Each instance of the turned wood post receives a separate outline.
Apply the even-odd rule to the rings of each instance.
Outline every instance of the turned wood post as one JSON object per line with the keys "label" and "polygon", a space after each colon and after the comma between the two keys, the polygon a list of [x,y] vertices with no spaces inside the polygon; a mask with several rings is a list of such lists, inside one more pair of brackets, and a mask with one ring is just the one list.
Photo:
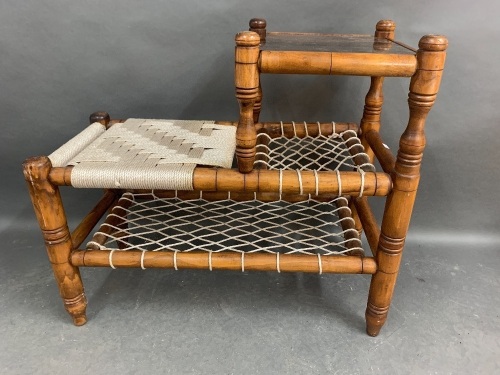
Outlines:
{"label": "turned wood post", "polygon": [[[374,153],[364,135],[371,130],[379,131],[381,124],[380,120],[384,97],[383,96],[383,87],[384,77],[376,76],[372,76],[369,90],[365,98],[365,104],[362,118],[360,122],[360,140],[372,164],[374,160]],[[388,20],[381,20],[376,24],[375,38],[373,48],[377,50],[390,48],[391,43],[388,41],[384,43],[380,38],[386,38],[393,39],[396,25],[394,21]],[[363,229],[358,216],[354,214],[354,219],[356,224],[356,228]],[[349,206],[353,213],[357,212],[353,200],[357,198],[352,198]]]}
{"label": "turned wood post", "polygon": [[[266,29],[267,23],[265,19],[257,18],[252,18],[249,23],[249,31],[255,32],[259,35],[260,39],[260,43],[263,44],[266,42],[266,36],[267,32]],[[258,94],[254,106],[253,113],[254,123],[258,123],[262,106],[262,89],[261,84],[259,78],[259,83]]]}
{"label": "turned wood post", "polygon": [[259,120],[261,110],[262,106],[262,96],[263,98],[262,90],[260,82],[260,78],[259,80],[259,84],[257,96],[256,100],[254,104],[253,113],[253,119],[254,123],[257,123]]}
{"label": "turned wood post", "polygon": [[[365,98],[365,104],[362,118],[360,123],[361,135],[361,142],[370,158],[370,161],[373,162],[374,156],[373,152],[363,134],[371,130],[379,131],[380,127],[380,121],[383,102],[383,87],[384,77],[375,77],[371,77],[371,82],[369,90]],[[382,20],[377,23],[375,34],[374,49],[387,49],[387,43],[385,44],[377,38],[386,38],[393,39],[396,25],[392,20]],[[390,48],[390,42],[388,42],[389,46]]]}
{"label": "turned wood post", "polygon": [[425,145],[425,139],[424,128],[427,115],[435,101],[440,84],[448,42],[445,36],[428,35],[421,38],[417,55],[418,69],[411,79],[408,101],[410,112],[410,118],[406,129],[401,137],[394,171],[392,174],[393,188],[387,199],[384,214],[376,258],[378,265],[378,271],[372,277],[366,313],[367,327],[367,333],[372,336],[376,336],[386,320],[396,281],[407,231],[409,224],[420,176],[420,167]]}
{"label": "turned wood post", "polygon": [[254,105],[259,96],[259,79],[258,64],[260,39],[258,34],[254,32],[248,31],[236,34],[235,69],[235,82],[236,96],[240,106],[239,120],[236,135],[236,153],[239,171],[245,173],[252,171],[256,150],[256,132],[254,120]]}
{"label": "turned wood post", "polygon": [[42,156],[27,159],[23,164],[24,174],[36,216],[45,241],[47,251],[65,308],[72,317],[75,325],[79,326],[86,323],[86,300],[79,270],[70,263],[70,255],[72,250],[72,242],[60,194],[59,189],[49,181],[49,173],[52,167],[48,157]]}

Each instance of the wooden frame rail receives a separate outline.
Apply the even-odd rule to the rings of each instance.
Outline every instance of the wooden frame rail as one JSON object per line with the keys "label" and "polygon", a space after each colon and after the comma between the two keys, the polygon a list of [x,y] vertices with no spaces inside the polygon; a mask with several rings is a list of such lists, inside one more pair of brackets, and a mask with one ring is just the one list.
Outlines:
{"label": "wooden frame rail", "polygon": [[108,189],[105,193],[95,206],[84,218],[74,230],[71,234],[72,244],[73,248],[78,248],[89,234],[107,210],[114,204],[118,201],[118,198],[116,192]]}
{"label": "wooden frame rail", "polygon": [[[87,248],[97,250],[100,248],[95,244],[104,245],[108,235],[112,235],[117,238],[119,238],[124,234],[117,230],[113,228],[122,228],[127,226],[126,219],[126,210],[133,202],[126,200],[124,201],[120,199],[121,195],[115,200],[113,205],[111,206],[110,213],[105,219],[104,223],[109,225],[102,225],[99,230],[99,232],[94,233],[91,242],[87,244]],[[119,240],[117,244],[119,248],[122,248],[124,243]],[[76,245],[74,248],[77,249]]]}
{"label": "wooden frame rail", "polygon": [[415,55],[357,53],[335,52],[314,52],[292,51],[261,51],[258,65],[260,73],[279,74],[305,74],[338,75],[373,76],[396,77],[411,77],[415,72],[417,68],[417,60]]}
{"label": "wooden frame rail", "polygon": [[341,226],[344,232],[345,230],[344,237],[346,241],[345,246],[349,249],[353,249],[348,252],[349,255],[353,255],[362,256],[364,255],[363,251],[353,248],[358,246],[359,234],[355,226],[355,221],[348,219],[352,219],[351,212],[345,199],[336,201],[336,205],[339,209],[338,214],[341,221]]}
{"label": "wooden frame rail", "polygon": [[382,168],[384,172],[389,173],[393,173],[396,159],[388,147],[383,143],[379,132],[374,130],[370,130],[364,135],[371,149],[374,153]]}
{"label": "wooden frame rail", "polygon": [[78,267],[103,267],[124,268],[156,268],[179,269],[201,269],[247,271],[270,271],[291,272],[326,273],[365,274],[374,274],[377,270],[377,265],[375,259],[370,257],[348,256],[320,256],[301,254],[289,254],[253,253],[243,253],[228,251],[217,252],[195,251],[184,252],[162,251],[152,251],[130,250],[124,251],[114,250],[76,250],[71,253],[70,261],[72,265]]}
{"label": "wooden frame rail", "polygon": [[367,197],[355,198],[353,196],[352,200],[358,216],[368,241],[369,246],[374,257],[376,257],[377,250],[380,233],[380,227],[378,224],[369,204]]}
{"label": "wooden frame rail", "polygon": [[[254,125],[257,133],[264,132],[272,138],[276,138],[282,136],[282,125],[283,127],[283,132],[285,137],[289,138],[294,137],[303,138],[308,135],[313,136],[317,136],[321,133],[323,135],[328,136],[334,133],[334,132],[339,133],[344,131],[351,130],[358,132],[359,128],[358,124],[350,122],[335,122],[335,125],[331,122],[295,122],[295,127],[292,122],[282,121],[284,122],[256,122]],[[239,123],[228,121],[215,121],[216,124],[231,126],[237,126]]]}
{"label": "wooden frame rail", "polygon": [[332,194],[323,194],[318,196],[314,196],[307,194],[282,194],[280,198],[279,193],[267,192],[240,192],[218,191],[200,191],[194,190],[190,191],[156,190],[131,189],[126,191],[135,194],[144,194],[139,198],[143,199],[166,198],[172,198],[177,197],[182,200],[188,200],[202,198],[208,201],[216,201],[228,199],[236,201],[247,201],[255,199],[264,202],[272,202],[280,200],[291,203],[305,201],[311,199],[322,202],[330,201],[338,197],[338,195]]}
{"label": "wooden frame rail", "polygon": [[338,122],[334,124],[332,122],[326,123],[312,123],[296,122],[295,125],[290,122],[264,122],[262,123],[256,123],[255,126],[257,132],[264,132],[272,138],[276,138],[282,136],[282,131],[285,138],[290,138],[294,137],[303,138],[308,135],[314,137],[318,136],[320,134],[326,136],[331,136],[334,132],[339,133],[349,130],[352,130],[358,133],[359,127],[356,123]]}
{"label": "wooden frame rail", "polygon": [[[366,172],[362,175],[358,172],[343,171],[338,173],[331,171],[300,171],[300,180],[296,170],[255,170],[245,175],[234,169],[204,168],[199,167],[194,170],[194,179],[193,186],[194,190],[211,191],[227,191],[242,192],[246,191],[259,192],[275,192],[280,191],[286,194],[316,194],[316,190],[321,194],[337,194],[357,196],[361,195],[378,196],[387,196],[392,188],[392,181],[390,175],[382,172]],[[55,185],[64,186],[71,186],[71,172],[72,166],[52,168],[49,173],[49,181]]]}

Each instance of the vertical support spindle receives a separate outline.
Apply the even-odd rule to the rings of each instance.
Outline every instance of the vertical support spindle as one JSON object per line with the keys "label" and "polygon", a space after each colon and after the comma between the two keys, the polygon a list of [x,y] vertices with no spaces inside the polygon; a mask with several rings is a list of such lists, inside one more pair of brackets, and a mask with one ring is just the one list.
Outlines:
{"label": "vertical support spindle", "polygon": [[[266,42],[266,38],[267,30],[266,32],[267,23],[265,19],[259,18],[252,18],[249,23],[249,31],[255,32],[259,35],[260,39],[260,43],[263,44]],[[260,79],[259,80],[259,85],[258,94],[254,106],[253,113],[254,121],[256,124],[259,120],[262,104],[262,89]]]}
{"label": "vertical support spindle", "polygon": [[[382,107],[384,98],[383,95],[383,87],[384,77],[377,77],[371,77],[370,87],[365,99],[365,104],[362,118],[360,123],[361,135],[361,142],[370,158],[372,163],[375,156],[363,134],[371,130],[379,131]],[[392,20],[382,20],[377,23],[375,34],[374,49],[383,49],[384,46],[380,38],[386,38],[393,39],[396,25]],[[384,48],[387,49],[387,43]]]}
{"label": "vertical support spindle", "polygon": [[[361,143],[369,157],[371,163],[374,161],[374,154],[364,136],[364,134],[371,130],[379,131],[381,124],[381,113],[384,99],[383,92],[383,87],[384,77],[372,76],[370,87],[365,99],[365,104],[362,118],[360,122],[360,137]],[[388,20],[382,20],[377,23],[376,27],[374,44],[373,48],[377,50],[390,48],[391,42],[384,42],[385,38],[394,39],[396,25],[394,21]],[[351,199],[350,208],[354,213],[356,209],[354,203]],[[362,228],[359,218],[355,218],[357,228]]]}
{"label": "vertical support spindle", "polygon": [[259,79],[258,64],[260,39],[258,34],[254,32],[249,31],[247,32],[242,32],[236,35],[235,68],[235,82],[236,96],[240,106],[239,120],[236,135],[236,154],[238,162],[238,168],[241,173],[247,173],[252,171],[256,150],[256,131],[254,121],[254,106],[259,96]]}
{"label": "vertical support spindle", "polygon": [[424,129],[427,116],[435,101],[440,84],[448,42],[445,36],[427,35],[420,39],[417,55],[418,68],[411,80],[408,100],[410,113],[409,121],[405,131],[401,136],[395,169],[392,175],[393,183],[393,188],[387,199],[384,214],[376,258],[378,265],[378,270],[372,277],[366,313],[367,327],[367,333],[372,336],[376,336],[385,322],[393,294],[401,260],[402,253],[419,182],[421,162],[425,145],[425,138]]}

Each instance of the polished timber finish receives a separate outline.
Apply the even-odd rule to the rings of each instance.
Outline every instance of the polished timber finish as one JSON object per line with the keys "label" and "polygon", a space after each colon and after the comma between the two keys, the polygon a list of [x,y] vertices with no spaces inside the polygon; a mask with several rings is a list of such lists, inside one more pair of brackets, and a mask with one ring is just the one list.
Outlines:
{"label": "polished timber finish", "polygon": [[[380,231],[366,198],[352,197],[350,205],[357,228],[365,230],[379,268],[372,279],[366,313],[368,335],[377,336],[386,319],[393,293],[419,181],[419,171],[425,145],[424,127],[427,115],[434,103],[439,88],[448,42],[445,36],[428,35],[421,38],[418,51],[394,40],[395,22],[383,19],[376,24],[375,36],[331,34],[270,33],[265,30],[267,23],[263,20],[252,19],[250,23],[250,30],[258,29],[258,33],[245,34],[247,38],[258,39],[260,35],[265,35],[265,41],[261,41],[258,73],[339,74],[371,76],[371,85],[365,100],[360,137],[370,159],[378,159],[385,172],[392,175],[393,188],[388,195]],[[383,97],[383,81],[385,76],[411,77],[409,98],[410,118],[406,129],[400,138],[400,146],[396,159],[383,143],[379,134]],[[240,163],[240,171],[248,174],[249,157]],[[248,120],[245,124],[245,132],[250,135],[253,130]],[[244,78],[236,73],[236,81]],[[259,83],[260,97],[262,97],[262,89]],[[237,43],[236,56],[240,48]],[[240,111],[240,122],[244,116]],[[247,142],[244,147],[252,148]]]}
{"label": "polished timber finish", "polygon": [[445,51],[448,45],[448,40],[444,36],[429,35],[421,38],[417,55],[419,68],[411,80],[408,101],[410,109],[410,118],[407,126],[400,140],[400,145],[393,173],[393,189],[387,198],[377,253],[378,271],[372,278],[368,303],[366,314],[368,334],[374,336],[378,334],[386,319],[393,293],[400,264],[402,253],[420,178],[420,169],[425,143],[425,137],[424,130],[426,117],[433,105],[439,88],[446,55]]}
{"label": "polished timber finish", "polygon": [[[238,122],[218,122],[223,126],[236,126],[236,169],[198,166],[192,174],[192,191],[174,191],[159,190],[152,193],[108,189],[75,230],[70,234],[58,186],[72,186],[72,166],[52,167],[50,159],[44,156],[28,159],[24,164],[24,172],[33,205],[64,304],[77,326],[86,323],[86,300],[78,267],[206,269],[223,270],[331,273],[355,273],[372,275],[366,314],[366,329],[369,335],[376,336],[386,321],[393,294],[420,176],[420,166],[425,145],[425,120],[436,98],[442,74],[448,42],[444,36],[430,35],[422,37],[417,52],[394,40],[395,22],[384,20],[377,24],[374,37],[319,34],[288,34],[284,36],[267,32],[265,20],[252,19],[249,30],[237,34],[235,57],[235,88],[240,111]],[[344,195],[338,217],[351,221],[340,225],[350,235],[344,235],[345,244],[350,243],[364,230],[373,257],[364,256],[362,248],[345,247],[347,256],[285,253],[252,253],[247,255],[228,251],[200,251],[196,248],[161,252],[149,251],[122,243],[113,248],[102,247],[106,234],[120,239],[127,227],[127,207],[120,205],[120,197],[130,193],[146,194],[151,199],[174,196],[178,199],[193,199],[193,194],[208,200],[225,200],[246,201],[256,199],[266,202],[281,201],[285,204],[309,200],[313,194],[318,201],[328,201],[332,197]],[[262,98],[260,73],[290,73],[343,74],[372,76],[359,129],[352,123],[258,123]],[[316,170],[258,167],[254,166],[258,135],[267,137],[260,146],[267,146],[266,139],[278,138],[303,140],[312,137],[345,136],[338,132],[352,133],[352,138],[344,139],[345,144],[352,146],[351,141],[365,146],[367,153],[360,156],[348,146],[348,151],[354,162],[347,171],[330,168]],[[411,116],[401,137],[397,157],[385,147],[380,134],[384,76],[411,77],[408,99]],[[380,228],[368,200],[368,196],[387,196],[385,208]],[[89,246],[84,250],[79,247],[107,211],[105,222],[110,230],[95,233]],[[106,112],[96,112],[90,116],[90,123],[99,122],[108,129],[122,120],[112,120]],[[266,49],[277,44],[277,39],[301,40],[294,45],[302,48]],[[384,172],[375,172],[373,161],[379,161]],[[316,44],[310,42],[315,38],[320,41]],[[259,153],[259,160],[267,158]]]}
{"label": "polished timber finish", "polygon": [[[249,32],[241,32],[236,36],[235,69],[235,80],[236,96],[240,105],[240,112],[237,141],[237,156],[240,172],[247,173],[251,170],[254,158],[255,124],[259,118],[263,93],[260,81],[260,74],[307,74],[372,76],[372,84],[367,100],[362,123],[369,121],[376,122],[379,116],[382,103],[381,88],[384,77],[411,77],[417,72],[417,59],[415,50],[399,42],[393,41],[395,26],[394,21],[384,20],[378,22],[374,36],[360,35],[303,33],[270,33],[266,31],[267,22],[262,19],[251,19]],[[260,38],[265,34],[265,41]]]}

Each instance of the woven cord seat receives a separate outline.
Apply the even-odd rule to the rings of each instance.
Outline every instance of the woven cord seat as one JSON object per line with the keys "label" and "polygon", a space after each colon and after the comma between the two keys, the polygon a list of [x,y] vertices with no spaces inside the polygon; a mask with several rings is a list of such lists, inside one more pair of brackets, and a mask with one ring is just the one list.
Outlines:
{"label": "woven cord seat", "polygon": [[72,186],[83,188],[103,188],[193,190],[193,171],[197,165],[215,166],[229,168],[233,162],[235,146],[235,128],[231,126],[217,125],[208,121],[130,119],[122,123],[116,123],[106,131],[104,126],[98,123],[91,124],[88,128],[53,153],[49,157],[54,167],[73,166],[71,176]]}

